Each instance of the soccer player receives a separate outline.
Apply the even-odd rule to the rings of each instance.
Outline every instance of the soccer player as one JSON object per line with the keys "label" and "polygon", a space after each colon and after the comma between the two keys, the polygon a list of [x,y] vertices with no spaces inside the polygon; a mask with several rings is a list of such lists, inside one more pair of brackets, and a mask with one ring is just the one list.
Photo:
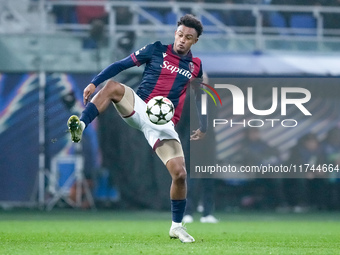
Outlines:
{"label": "soccer player", "polygon": [[[190,82],[199,80],[203,75],[201,60],[193,57],[190,49],[197,41],[203,30],[201,22],[192,15],[188,14],[180,18],[175,33],[174,44],[164,45],[158,41],[144,47],[122,60],[115,62],[98,74],[84,90],[83,94],[84,104],[87,104],[80,118],[74,115],[70,117],[67,124],[70,131],[72,142],[80,142],[83,130],[101,113],[106,109],[111,102],[127,124],[143,132],[148,142],[167,168],[172,178],[170,191],[172,220],[172,224],[169,232],[170,238],[177,238],[186,243],[195,242],[194,238],[188,234],[182,224],[183,215],[185,210],[187,190],[185,162],[182,147],[177,133],[173,126],[179,121],[185,98],[186,90]],[[163,125],[154,125],[148,118],[146,112],[146,103],[155,96],[164,96],[170,99],[175,107],[175,114],[171,121]],[[139,66],[146,63],[141,83],[136,93],[130,88],[114,80],[108,80],[122,71],[134,66]],[[201,127],[192,133],[190,140],[198,140],[204,137],[206,130],[206,118],[200,116]],[[105,86],[92,98],[91,102],[87,103],[98,85],[107,80]],[[199,107],[199,91],[196,87],[196,99]]]}

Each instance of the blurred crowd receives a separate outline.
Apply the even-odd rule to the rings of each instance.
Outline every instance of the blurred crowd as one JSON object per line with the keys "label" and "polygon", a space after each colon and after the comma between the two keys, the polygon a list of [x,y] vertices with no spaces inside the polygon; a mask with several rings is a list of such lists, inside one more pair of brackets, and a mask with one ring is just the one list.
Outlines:
{"label": "blurred crowd", "polygon": [[[57,24],[90,24],[91,26],[88,37],[84,40],[83,47],[86,49],[96,49],[107,46],[108,40],[105,36],[105,27],[108,23],[108,13],[104,6],[68,5],[56,5],[52,5],[51,12]],[[281,28],[316,29],[317,25],[316,19],[312,13],[284,11],[282,12],[263,12],[263,27],[270,28]],[[244,33],[255,32],[256,22],[256,18],[251,10],[228,10],[210,9],[208,12],[214,19],[226,25],[233,28],[235,33]],[[181,1],[171,0],[167,2],[196,3],[240,4],[248,4],[283,5],[322,6],[340,6],[340,0],[291,0],[287,1],[279,0],[188,0]],[[175,25],[178,19],[177,14],[173,12],[172,8],[143,7],[143,9],[155,19],[164,24]],[[119,50],[126,54],[133,50],[136,37],[136,32],[131,30],[129,31],[120,31],[117,40]],[[326,13],[321,14],[323,15],[323,28],[330,30],[323,33],[333,37],[334,31],[328,29],[340,29],[340,24],[338,21],[340,17],[340,13]],[[133,18],[133,13],[129,7],[120,6],[115,8],[115,21],[117,25],[127,25],[132,24]],[[210,26],[214,24],[209,17],[202,15],[201,20],[204,26]],[[316,35],[316,32],[312,30],[303,32],[292,31],[292,35]],[[140,24],[151,24],[150,20],[140,15],[138,18]],[[190,8],[181,8],[181,12],[186,13],[190,13],[194,10]],[[129,0],[137,5],[142,0]],[[57,4],[59,0],[46,0]],[[278,31],[270,31],[269,33],[281,33]],[[208,28],[205,32],[209,33]],[[156,2],[155,0],[149,2]]]}
{"label": "blurred crowd", "polygon": [[[65,5],[54,5],[52,11],[56,18],[56,23],[69,23],[90,24],[94,20],[99,19],[107,22],[107,12],[103,6],[85,6],[77,5],[79,6]],[[184,0],[180,1],[176,0],[168,0],[168,2],[205,3],[234,4],[260,4],[283,5],[320,6],[340,6],[340,0],[204,0]],[[219,11],[211,11],[211,14],[222,21],[227,25],[238,25],[242,26],[248,21],[248,25],[254,25],[251,19],[245,17],[245,13],[252,17],[251,11],[239,11],[241,10],[231,12]],[[172,10],[164,8],[155,8],[146,8],[146,11],[165,22],[173,22],[172,17],[174,17],[171,13]],[[117,24],[129,24],[131,21],[131,13],[129,9],[125,7],[116,7],[116,14],[117,12],[116,20]],[[135,2],[137,6],[139,2],[144,2],[141,0],[131,0],[128,2]],[[48,0],[57,4],[58,0]],[[155,0],[151,0],[147,2],[159,2]],[[325,14],[325,18],[331,15]],[[233,18],[234,24],[230,23]],[[191,10],[182,10],[186,12]],[[335,25],[339,23],[334,21]],[[166,17],[168,14],[170,17]],[[228,17],[230,16],[236,16],[234,17]]]}
{"label": "blurred crowd", "polygon": [[[105,27],[108,23],[108,13],[104,6],[93,6],[79,5],[75,6],[69,5],[53,5],[51,12],[57,24],[90,24],[91,27],[88,38],[84,41],[84,48],[95,49],[107,45],[107,39],[104,35]],[[317,21],[313,14],[305,12],[281,11],[283,12],[263,12],[263,27],[270,28],[281,28],[316,29],[317,25]],[[228,10],[210,9],[208,12],[214,19],[228,26],[233,28],[235,33],[244,33],[255,32],[256,22],[256,18],[251,10]],[[340,6],[340,0],[290,0],[286,1],[280,0],[189,0],[180,1],[174,0],[169,0],[169,2],[198,3],[245,4],[287,5],[318,6]],[[170,8],[143,7],[143,9],[155,19],[164,24],[175,25],[178,18],[176,13]],[[133,48],[136,37],[135,31],[120,31],[120,35],[117,38],[119,49],[126,54],[130,52]],[[326,13],[322,13],[323,19],[323,28],[330,31],[324,31],[325,35],[333,36],[334,31],[328,29],[340,29],[340,24],[338,21],[340,17],[339,13]],[[129,7],[115,7],[115,21],[117,25],[127,25],[132,24],[133,18],[133,13]],[[201,20],[204,26],[212,26],[215,24],[210,19],[202,14]],[[316,32],[312,30],[303,32],[292,31],[292,35],[316,35]],[[138,18],[140,24],[151,24],[150,20],[140,15]],[[190,13],[194,10],[190,8],[181,8],[181,12],[186,13]],[[137,5],[142,0],[130,0]],[[48,0],[57,4],[58,0]],[[270,33],[281,33],[278,31],[271,31]],[[205,32],[209,33],[208,28]]]}
{"label": "blurred crowd", "polygon": [[[328,132],[326,137],[322,140],[312,133],[307,133],[297,140],[296,144],[290,150],[288,159],[283,160],[278,150],[270,146],[261,139],[261,135],[259,130],[255,128],[249,128],[244,139],[241,161],[243,165],[256,166],[269,164],[274,165],[289,165],[302,166],[302,173],[297,173],[288,178],[258,179],[238,181],[232,180],[226,180],[227,188],[234,195],[225,200],[234,201],[233,203],[227,203],[225,206],[232,208],[263,209],[277,210],[284,212],[305,212],[311,210],[340,210],[340,128],[336,127]],[[332,167],[336,170],[322,170],[323,165]],[[308,164],[309,171],[305,172],[307,165]]]}

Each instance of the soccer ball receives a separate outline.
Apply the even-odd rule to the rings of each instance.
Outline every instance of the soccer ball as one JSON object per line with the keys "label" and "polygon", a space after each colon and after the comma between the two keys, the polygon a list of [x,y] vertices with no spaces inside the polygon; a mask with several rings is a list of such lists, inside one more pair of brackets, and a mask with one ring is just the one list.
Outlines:
{"label": "soccer ball", "polygon": [[150,121],[155,124],[160,125],[166,124],[167,123],[171,120],[174,115],[174,108],[173,104],[168,98],[161,96],[156,96],[151,99],[147,104],[147,108],[146,112]]}

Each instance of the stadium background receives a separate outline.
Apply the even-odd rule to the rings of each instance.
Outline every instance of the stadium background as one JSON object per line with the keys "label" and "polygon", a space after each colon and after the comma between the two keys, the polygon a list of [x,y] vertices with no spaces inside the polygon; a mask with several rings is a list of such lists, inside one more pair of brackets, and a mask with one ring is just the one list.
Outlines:
{"label": "stadium background", "polygon": [[[126,209],[154,209],[161,210],[169,208],[168,188],[171,180],[165,168],[152,152],[144,138],[135,130],[128,128],[111,108],[86,130],[82,147],[70,143],[65,123],[70,114],[82,112],[82,91],[93,76],[110,63],[123,57],[151,42],[160,40],[164,43],[172,43],[176,19],[183,13],[192,13],[200,17],[205,27],[205,32],[197,45],[192,48],[194,54],[203,60],[204,69],[210,78],[227,77],[332,77],[337,79],[340,72],[339,44],[340,38],[338,18],[340,7],[334,7],[335,1],[290,1],[290,6],[282,6],[280,1],[192,1],[185,2],[167,1],[162,2],[150,1],[31,1],[27,0],[2,1],[1,5],[0,44],[0,142],[1,146],[0,167],[0,205],[4,208],[15,206],[24,207],[37,207],[51,209],[57,206],[91,207],[89,195],[83,193],[88,185],[97,206],[109,206]],[[255,208],[266,209],[270,203],[256,203],[256,200],[268,201],[267,193],[259,191],[258,185],[250,185],[232,180],[216,180],[215,208],[223,211],[229,208]],[[119,75],[116,79],[134,88],[139,84],[142,68],[134,68]],[[73,178],[69,184],[66,179],[79,165],[85,177],[76,191],[81,190],[81,203],[72,203],[76,186]],[[329,193],[333,192],[332,199],[323,209],[338,209],[339,183],[333,179],[326,180]],[[330,125],[324,125],[316,134],[321,143],[325,141],[328,132],[338,126],[338,115],[332,111]],[[293,147],[310,129],[290,136],[287,150]],[[185,138],[190,131],[184,122],[179,125],[179,133]],[[328,89],[321,84],[319,93]],[[333,92],[323,94],[336,98]],[[340,151],[332,151],[333,156]]]}

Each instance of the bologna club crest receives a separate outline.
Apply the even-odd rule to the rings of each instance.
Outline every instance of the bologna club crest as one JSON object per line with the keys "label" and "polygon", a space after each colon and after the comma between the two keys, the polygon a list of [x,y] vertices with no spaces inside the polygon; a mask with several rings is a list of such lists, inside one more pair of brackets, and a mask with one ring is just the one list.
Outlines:
{"label": "bologna club crest", "polygon": [[190,62],[189,65],[189,69],[192,74],[194,71],[194,66],[193,62]]}

